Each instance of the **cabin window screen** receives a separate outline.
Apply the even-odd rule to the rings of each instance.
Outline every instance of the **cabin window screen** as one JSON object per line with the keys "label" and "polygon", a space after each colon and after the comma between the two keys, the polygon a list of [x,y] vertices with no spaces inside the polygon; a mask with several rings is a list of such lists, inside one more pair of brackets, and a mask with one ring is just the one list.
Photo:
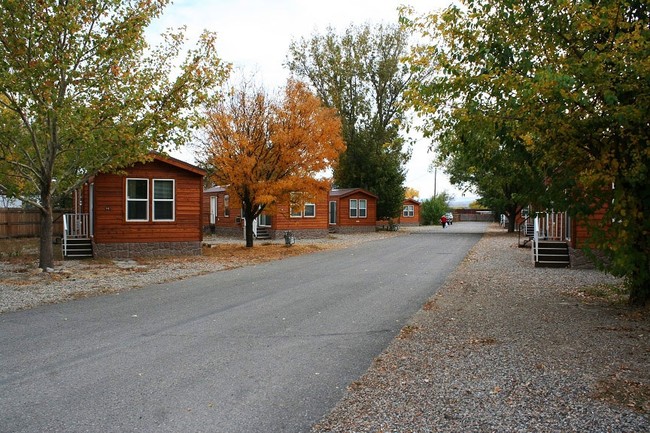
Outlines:
{"label": "cabin window screen", "polygon": [[350,199],[349,202],[349,214],[350,218],[357,218],[358,216],[358,200],[356,199]]}
{"label": "cabin window screen", "polygon": [[126,196],[127,206],[127,221],[148,221],[149,185],[148,179],[127,179],[127,192]]}
{"label": "cabin window screen", "polygon": [[350,218],[367,218],[367,199],[349,199],[349,212]]}
{"label": "cabin window screen", "polygon": [[403,217],[414,217],[414,205],[404,205],[403,210]]}
{"label": "cabin window screen", "polygon": [[229,196],[230,195],[224,195],[224,217],[229,217],[230,215]]}
{"label": "cabin window screen", "polygon": [[174,180],[155,179],[153,182],[153,221],[174,221],[175,196],[175,184]]}
{"label": "cabin window screen", "polygon": [[303,210],[301,204],[302,194],[294,192],[290,193],[290,218],[299,218],[303,216]]}
{"label": "cabin window screen", "polygon": [[304,217],[309,218],[314,218],[316,215],[316,205],[313,203],[305,203],[304,210]]}

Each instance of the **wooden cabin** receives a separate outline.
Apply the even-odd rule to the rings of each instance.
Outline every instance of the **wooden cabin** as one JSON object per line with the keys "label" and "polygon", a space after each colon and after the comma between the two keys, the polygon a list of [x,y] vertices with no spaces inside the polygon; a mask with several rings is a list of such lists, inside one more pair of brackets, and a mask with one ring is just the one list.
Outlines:
{"label": "wooden cabin", "polygon": [[243,236],[244,222],[242,216],[242,205],[238,198],[230,194],[225,187],[218,186],[214,186],[203,191],[203,212],[202,220],[203,228],[206,233],[217,234],[223,236]]}
{"label": "wooden cabin", "polygon": [[66,217],[65,224],[67,230],[64,236],[64,253],[72,248],[69,240],[88,238],[92,246],[92,256],[97,257],[124,258],[128,257],[170,255],[200,255],[202,240],[202,199],[204,170],[179,160],[155,154],[151,161],[134,165],[123,169],[121,174],[98,173],[83,188],[81,211]]}
{"label": "wooden cabin", "polygon": [[[295,195],[295,203],[282,203],[277,205],[274,214],[263,213],[256,219],[253,231],[258,239],[278,239],[283,237],[285,231],[292,231],[295,238],[319,238],[328,236],[328,192],[323,192],[311,199]],[[230,194],[226,188],[219,186],[214,186],[203,191],[203,224],[205,232],[221,236],[244,237],[245,222],[242,213],[242,206],[238,199]]]}
{"label": "wooden cabin", "polygon": [[291,231],[296,239],[313,238],[320,238],[327,237],[328,233],[328,191],[323,191],[318,193],[315,197],[305,198],[299,193],[292,194],[292,198],[289,203],[278,204],[276,215],[270,217],[270,221],[266,221],[262,218],[258,224],[258,232],[265,222],[269,228],[271,238],[277,238],[282,237],[285,231]]}
{"label": "wooden cabin", "polygon": [[328,222],[330,231],[342,233],[371,232],[376,230],[377,208],[377,196],[367,191],[360,188],[349,188],[347,189],[335,189],[331,190],[329,195]]}
{"label": "wooden cabin", "polygon": [[405,226],[420,226],[420,202],[412,198],[408,198],[403,201],[403,207],[402,212],[398,219],[398,224]]}

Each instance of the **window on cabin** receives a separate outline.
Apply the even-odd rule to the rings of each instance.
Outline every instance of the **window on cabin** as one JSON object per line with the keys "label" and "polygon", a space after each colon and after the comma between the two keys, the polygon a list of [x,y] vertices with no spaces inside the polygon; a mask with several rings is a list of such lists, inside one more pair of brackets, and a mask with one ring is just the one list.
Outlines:
{"label": "window on cabin", "polygon": [[404,205],[403,210],[403,217],[414,217],[414,205]]}
{"label": "window on cabin", "polygon": [[313,203],[305,203],[304,210],[304,217],[309,218],[313,218],[315,217],[316,209],[316,205]]}
{"label": "window on cabin", "polygon": [[229,217],[230,215],[229,199],[229,195],[224,195],[224,217]]}
{"label": "window on cabin", "polygon": [[126,179],[127,184],[126,203],[127,213],[126,217],[127,221],[148,221],[149,199],[149,179]]}
{"label": "window on cabin", "polygon": [[290,218],[298,218],[302,217],[303,213],[302,204],[302,194],[294,192],[290,194],[290,201],[289,205],[290,209]]}
{"label": "window on cabin", "polygon": [[153,179],[153,221],[173,221],[174,219],[175,198],[174,189],[174,180],[163,180]]}
{"label": "window on cabin", "polygon": [[367,218],[367,199],[349,199],[349,212],[350,218]]}
{"label": "window on cabin", "polygon": [[358,216],[358,200],[356,199],[350,199],[349,202],[349,214],[350,218],[357,218]]}

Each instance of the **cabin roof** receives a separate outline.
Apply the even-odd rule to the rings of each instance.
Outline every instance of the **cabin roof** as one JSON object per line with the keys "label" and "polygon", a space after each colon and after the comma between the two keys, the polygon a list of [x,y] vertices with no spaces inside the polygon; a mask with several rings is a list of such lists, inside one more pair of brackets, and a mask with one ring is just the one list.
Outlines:
{"label": "cabin roof", "polygon": [[204,193],[214,193],[225,192],[226,190],[224,187],[220,186],[213,186],[204,190]]}
{"label": "cabin roof", "polygon": [[169,156],[166,156],[161,154],[155,153],[153,155],[153,159],[163,162],[194,173],[201,176],[205,176],[207,173],[206,171],[194,165]]}
{"label": "cabin roof", "polygon": [[345,188],[343,189],[332,189],[329,196],[342,198],[353,194],[358,192],[369,196],[374,198],[378,197],[366,190],[359,188]]}

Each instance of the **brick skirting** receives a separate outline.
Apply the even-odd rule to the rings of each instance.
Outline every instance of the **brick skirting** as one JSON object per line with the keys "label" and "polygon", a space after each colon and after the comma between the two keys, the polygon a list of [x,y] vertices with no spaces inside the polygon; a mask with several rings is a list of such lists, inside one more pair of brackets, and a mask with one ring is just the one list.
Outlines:
{"label": "brick skirting", "polygon": [[99,258],[127,258],[153,256],[202,255],[201,241],[194,242],[162,242],[140,243],[107,243],[101,244],[93,243],[93,249],[94,257]]}

